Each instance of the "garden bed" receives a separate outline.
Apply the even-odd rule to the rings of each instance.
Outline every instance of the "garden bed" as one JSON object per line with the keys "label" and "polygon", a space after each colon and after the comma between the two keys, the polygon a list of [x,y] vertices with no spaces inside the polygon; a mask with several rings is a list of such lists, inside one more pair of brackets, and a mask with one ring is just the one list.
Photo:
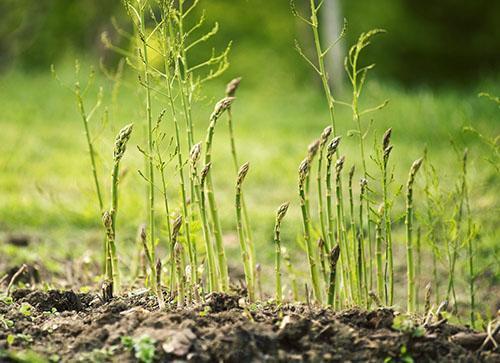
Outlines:
{"label": "garden bed", "polygon": [[182,308],[168,302],[166,311],[159,311],[155,297],[146,290],[138,290],[104,303],[97,294],[67,291],[18,289],[13,291],[11,299],[0,302],[0,350],[3,361],[37,361],[86,361],[90,362],[113,361],[170,361],[174,360],[199,362],[218,361],[230,362],[281,361],[370,361],[419,362],[428,361],[449,362],[500,361],[500,350],[492,350],[491,343],[481,346],[486,337],[467,328],[449,324],[445,321],[435,321],[418,334],[416,329],[394,329],[394,320],[397,312],[384,308],[371,311],[349,310],[338,312],[305,304],[285,304],[279,307],[271,303],[248,305],[239,296],[215,293],[207,295],[204,302]]}

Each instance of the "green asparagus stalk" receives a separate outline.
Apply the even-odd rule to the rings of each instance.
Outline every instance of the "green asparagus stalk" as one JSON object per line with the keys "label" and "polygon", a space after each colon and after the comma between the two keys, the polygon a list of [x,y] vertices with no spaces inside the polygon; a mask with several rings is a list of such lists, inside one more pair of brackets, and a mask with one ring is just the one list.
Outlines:
{"label": "green asparagus stalk", "polygon": [[281,240],[280,235],[281,227],[281,223],[286,214],[288,210],[289,204],[288,202],[281,204],[277,212],[274,229],[275,255],[275,271],[276,279],[275,292],[275,296],[276,304],[280,305],[282,301],[282,284],[281,280],[282,276],[281,271]]}

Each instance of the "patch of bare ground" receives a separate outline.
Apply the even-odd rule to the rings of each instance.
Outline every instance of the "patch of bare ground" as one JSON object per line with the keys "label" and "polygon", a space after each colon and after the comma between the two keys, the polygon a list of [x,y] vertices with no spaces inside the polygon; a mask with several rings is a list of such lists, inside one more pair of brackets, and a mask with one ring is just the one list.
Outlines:
{"label": "patch of bare ground", "polygon": [[145,290],[137,291],[105,303],[95,294],[77,294],[71,291],[47,291],[19,289],[12,292],[12,301],[0,302],[0,361],[15,361],[15,355],[27,350],[35,351],[39,356],[64,362],[85,361],[91,362],[108,361],[134,362],[138,352],[124,344],[123,337],[137,339],[147,336],[154,351],[154,361],[162,362],[175,360],[194,362],[308,362],[380,362],[386,360],[408,362],[410,357],[417,362],[500,362],[500,351],[489,343],[481,347],[486,335],[443,322],[429,326],[419,337],[392,328],[395,312],[389,309],[366,311],[352,309],[339,312],[300,304],[285,304],[279,307],[273,304],[244,305],[238,295],[214,294],[207,295],[204,302],[178,310],[173,303],[167,305],[167,311],[159,311],[155,298]]}

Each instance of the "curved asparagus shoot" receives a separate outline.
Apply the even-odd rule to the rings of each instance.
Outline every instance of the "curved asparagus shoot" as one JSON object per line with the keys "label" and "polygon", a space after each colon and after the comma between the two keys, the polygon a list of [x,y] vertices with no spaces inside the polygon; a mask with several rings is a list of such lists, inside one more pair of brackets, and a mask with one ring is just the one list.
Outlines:
{"label": "curved asparagus shoot", "polygon": [[406,216],[405,220],[406,228],[407,261],[407,309],[408,313],[414,313],[416,305],[415,276],[413,258],[413,242],[412,238],[413,226],[413,217],[414,213],[413,204],[413,187],[416,175],[424,159],[420,158],[413,163],[411,167],[407,184],[406,199]]}
{"label": "curved asparagus shoot", "polygon": [[301,162],[299,169],[299,195],[303,222],[304,234],[304,238],[307,254],[314,295],[317,302],[322,302],[322,297],[318,275],[318,271],[310,236],[310,221],[309,212],[307,206],[307,201],[305,184],[309,171],[310,165],[308,157]]}
{"label": "curved asparagus shoot", "polygon": [[469,275],[469,284],[470,306],[470,321],[472,328],[475,328],[475,289],[474,282],[475,278],[474,265],[474,247],[473,243],[474,239],[474,232],[473,228],[470,204],[468,187],[467,180],[467,167],[468,151],[466,148],[463,155],[463,175],[462,186],[463,194],[467,216],[467,252]]}
{"label": "curved asparagus shoot", "polygon": [[287,212],[289,207],[289,201],[281,205],[277,211],[274,229],[275,255],[275,271],[276,279],[275,292],[275,296],[276,304],[280,305],[282,301],[282,297],[281,266],[281,238],[280,240],[281,223]]}
{"label": "curved asparagus shoot", "polygon": [[209,293],[218,289],[216,264],[215,264],[214,253],[210,237],[210,233],[206,209],[204,187],[206,176],[210,168],[210,164],[206,165],[201,172],[201,177],[198,181],[197,163],[201,154],[201,143],[197,143],[193,147],[190,154],[190,158],[192,171],[192,179],[194,182],[195,197],[197,198],[197,203],[199,207],[199,211],[202,224],[203,237],[204,239],[207,258],[208,282],[208,287]]}
{"label": "curved asparagus shoot", "polygon": [[363,226],[364,226],[363,219],[364,213],[363,208],[363,204],[367,187],[367,181],[365,178],[361,178],[360,183],[359,210],[359,225],[358,248],[358,258],[357,262],[358,270],[358,276],[360,276],[362,294],[364,299],[366,308],[369,309],[369,304],[368,285],[365,258],[365,238]]}
{"label": "curved asparagus shoot", "polygon": [[344,155],[337,160],[335,167],[336,171],[336,182],[337,218],[337,233],[338,243],[340,247],[340,254],[342,272],[343,286],[345,289],[349,301],[352,301],[353,295],[353,288],[351,276],[352,275],[349,261],[349,257],[347,249],[347,235],[345,227],[344,218],[342,187],[341,175],[344,165],[345,159]]}
{"label": "curved asparagus shoot", "polygon": [[[250,226],[247,208],[244,196],[242,192],[241,200],[243,215],[243,227],[246,239],[246,242],[249,247],[249,257],[253,274],[255,279],[256,258],[255,247]],[[228,127],[230,139],[231,152],[234,166],[235,168],[235,172],[238,173],[239,169],[239,164],[237,154],[235,138],[234,133],[232,113],[231,107],[228,107],[227,111]],[[227,84],[226,91],[226,97],[234,97],[242,78],[239,77],[232,80]]]}
{"label": "curved asparagus shoot", "polygon": [[334,227],[335,229],[333,206],[333,200],[332,198],[333,194],[332,179],[331,177],[332,173],[333,157],[337,150],[340,142],[340,137],[335,137],[329,144],[327,148],[327,157],[326,180],[326,194],[327,210],[328,232],[328,238],[331,245],[335,244],[334,243]]}
{"label": "curved asparagus shoot", "polygon": [[390,214],[391,208],[388,197],[388,176],[387,169],[389,157],[393,147],[390,143],[391,134],[393,129],[389,128],[384,134],[382,144],[383,151],[382,170],[383,203],[384,207],[385,234],[386,246],[386,264],[387,268],[386,275],[386,279],[388,286],[386,297],[386,303],[392,307],[394,300],[394,278],[392,237],[391,228],[391,219]]}
{"label": "curved asparagus shoot", "polygon": [[330,267],[329,287],[327,303],[330,307],[334,305],[335,294],[336,276],[337,268],[337,264],[340,254],[340,248],[338,244],[331,250],[329,257]]}
{"label": "curved asparagus shoot", "polygon": [[255,298],[254,273],[253,275],[249,252],[250,247],[246,243],[243,228],[242,208],[241,201],[241,190],[243,182],[249,170],[249,162],[243,164],[239,170],[236,185],[235,202],[236,208],[237,230],[239,241],[242,261],[243,263],[249,301],[253,302]]}
{"label": "curved asparagus shoot", "polygon": [[[208,171],[206,178],[206,185],[211,217],[214,228],[214,237],[215,237],[219,268],[223,290],[227,291],[229,284],[229,280],[227,264],[222,238],[222,232],[214,193],[213,184],[211,176],[211,171]],[[205,165],[211,163],[211,155],[213,138],[215,130],[216,123],[224,111],[226,111],[235,99],[234,97],[226,97],[216,104],[213,112],[210,117],[210,123],[207,132],[205,144],[205,157],[204,161]]]}
{"label": "curved asparagus shoot", "polygon": [[375,228],[375,242],[376,246],[375,248],[376,266],[377,276],[376,280],[377,296],[383,301],[388,301],[385,299],[384,278],[383,264],[382,247],[383,238],[382,233],[382,219],[384,211],[384,207],[385,206],[381,205],[378,210],[376,219]]}
{"label": "curved asparagus shoot", "polygon": [[327,143],[333,129],[331,126],[327,126],[323,131],[320,137],[320,144],[318,160],[317,175],[317,181],[318,203],[319,215],[322,238],[325,243],[325,249],[329,250],[333,242],[334,241],[329,241],[326,225],[323,201],[323,187],[322,170],[324,155],[324,151],[327,146]]}
{"label": "curved asparagus shoot", "polygon": [[112,282],[114,291],[119,290],[120,285],[118,267],[118,257],[117,257],[115,240],[116,234],[116,219],[118,208],[118,194],[119,176],[120,162],[126,150],[126,146],[133,129],[133,124],[129,124],[121,129],[116,138],[115,141],[113,153],[113,165],[111,191],[111,209],[103,214],[103,222],[106,229],[107,237],[107,256],[106,261],[107,269],[107,276],[108,282]]}
{"label": "curved asparagus shoot", "polygon": [[186,284],[185,267],[183,261],[183,248],[181,244],[178,240],[180,229],[182,225],[182,216],[180,216],[173,222],[172,233],[172,242],[174,246],[174,262],[176,267],[177,283],[177,305],[179,308],[184,306],[185,300],[185,290]]}

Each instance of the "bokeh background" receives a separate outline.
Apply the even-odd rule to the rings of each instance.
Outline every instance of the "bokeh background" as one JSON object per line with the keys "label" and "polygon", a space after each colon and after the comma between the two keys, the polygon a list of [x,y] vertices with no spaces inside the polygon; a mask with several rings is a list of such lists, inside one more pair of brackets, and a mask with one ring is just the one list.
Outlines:
{"label": "bokeh background", "polygon": [[[9,242],[15,236],[27,236],[29,248],[20,248],[10,243],[1,243],[3,269],[28,260],[65,277],[67,261],[78,261],[90,270],[100,243],[100,223],[79,115],[71,92],[52,79],[49,66],[54,63],[62,82],[71,86],[75,81],[73,67],[75,59],[80,59],[82,83],[92,64],[97,71],[95,85],[86,99],[89,108],[95,102],[98,86],[104,87],[104,99],[91,124],[99,154],[99,172],[104,184],[108,183],[110,152],[114,135],[123,124],[133,121],[138,125],[126,158],[127,177],[123,179],[120,226],[122,258],[133,260],[135,232],[144,219],[144,183],[136,172],[144,163],[135,147],[143,142],[141,124],[143,119],[141,90],[136,77],[126,66],[119,88],[101,72],[102,65],[113,70],[119,63],[120,57],[104,48],[100,40],[101,32],[106,31],[115,42],[126,48],[128,44],[116,34],[111,18],[126,30],[130,28],[120,1],[84,0],[0,0],[0,232],[4,241]],[[499,105],[485,98],[478,98],[478,92],[500,95],[500,28],[498,24],[500,1],[389,0],[327,1],[329,12],[322,15],[324,37],[333,37],[345,17],[348,21],[348,34],[335,50],[337,60],[329,63],[337,98],[350,101],[349,89],[338,67],[346,50],[362,32],[374,28],[384,28],[388,32],[375,38],[363,58],[363,64],[377,63],[370,75],[362,101],[363,107],[371,107],[389,98],[389,106],[365,119],[365,125],[374,122],[366,144],[372,145],[389,126],[393,128],[395,176],[397,180],[392,187],[397,205],[402,205],[403,197],[397,193],[412,162],[427,148],[440,177],[443,191],[455,185],[460,171],[459,150],[470,148],[473,212],[481,230],[478,252],[481,270],[478,280],[484,299],[493,312],[498,301],[499,263],[499,221],[498,171],[490,161],[498,157],[498,139],[489,145],[475,133],[463,131],[469,125],[492,141],[500,131]],[[222,49],[233,40],[229,70],[219,79],[209,84],[194,111],[198,128],[197,138],[202,139],[213,103],[224,94],[225,83],[237,76],[244,77],[234,108],[240,160],[250,160],[252,167],[247,186],[248,200],[260,261],[270,262],[273,218],[276,207],[286,199],[293,203],[284,227],[285,242],[296,255],[298,265],[302,264],[296,241],[300,228],[296,188],[296,171],[308,145],[328,123],[327,110],[318,78],[293,48],[296,38],[310,55],[313,48],[310,30],[291,15],[288,0],[202,0],[194,19],[206,10],[206,31],[217,21],[221,29],[209,44],[192,53],[193,61],[202,60],[210,48]],[[216,145],[218,197],[225,208],[221,211],[228,249],[237,256],[232,192],[234,175],[231,165],[226,128],[221,124]],[[338,108],[338,122],[348,163],[359,163],[355,138],[346,136],[353,127],[349,109]],[[171,172],[171,197],[178,209],[177,175]],[[297,0],[297,9],[308,14],[308,1]],[[395,218],[395,229],[403,230],[402,219]],[[154,101],[155,113],[162,108],[161,101]],[[419,199],[416,207],[424,207],[424,199]]]}
{"label": "bokeh background", "polygon": [[[337,13],[323,19],[347,18],[349,26],[345,44],[352,44],[360,32],[373,28],[384,28],[390,33],[369,51],[368,61],[377,60],[377,76],[413,85],[424,84],[438,85],[453,82],[463,85],[497,71],[500,61],[498,16],[500,9],[498,2],[485,0],[465,1],[444,0],[437,3],[430,0],[416,2],[408,0],[347,1],[335,0],[333,8]],[[0,7],[2,18],[0,29],[0,63],[4,68],[16,64],[28,69],[44,70],[51,64],[70,54],[87,54],[97,57],[104,56],[100,36],[102,31],[112,31],[110,17],[115,17],[119,22],[126,19],[120,1],[72,0],[31,1],[27,0],[1,0]],[[293,21],[287,0],[270,1],[262,0],[213,0],[202,4],[210,21],[217,20],[221,25],[221,32],[216,41],[220,47],[231,40],[235,40],[233,71],[237,73],[259,70],[259,57],[266,57],[272,64],[279,57],[278,66],[294,68],[294,72],[304,77],[308,74],[307,68],[299,63],[293,49],[293,38],[308,39],[307,29]],[[297,8],[308,11],[308,1],[296,0]]]}

